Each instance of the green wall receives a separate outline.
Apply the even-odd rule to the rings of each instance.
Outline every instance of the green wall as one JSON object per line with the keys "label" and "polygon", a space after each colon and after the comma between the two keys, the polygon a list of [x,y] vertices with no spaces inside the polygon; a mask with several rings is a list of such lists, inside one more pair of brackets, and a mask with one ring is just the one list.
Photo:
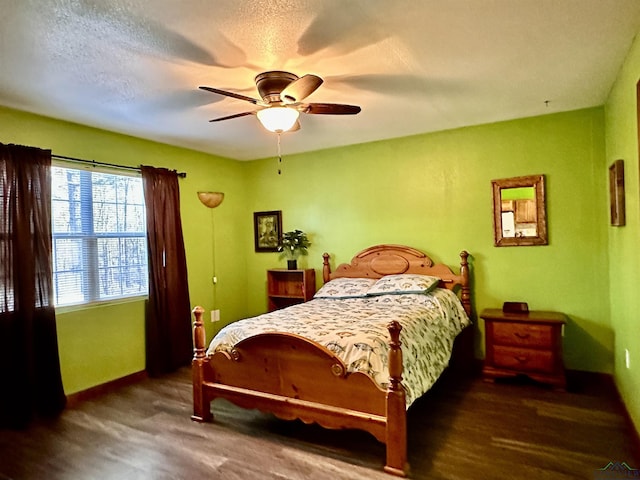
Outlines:
{"label": "green wall", "polygon": [[[334,266],[349,261],[355,252],[377,243],[407,244],[433,254],[435,260],[457,266],[459,251],[466,249],[472,254],[476,313],[487,307],[500,307],[504,301],[527,301],[531,309],[563,311],[570,317],[565,339],[565,358],[569,368],[607,372],[613,372],[613,335],[609,312],[607,238],[608,211],[604,139],[603,108],[595,108],[570,112],[288,156],[283,159],[283,173],[279,177],[273,158],[251,162],[247,176],[248,188],[253,194],[248,200],[251,210],[283,210],[283,230],[298,228],[308,233],[313,246],[302,264],[321,270],[321,253],[330,252]],[[491,179],[535,174],[545,174],[549,238],[549,246],[493,247]],[[285,265],[276,254],[254,253],[248,264],[248,291],[262,293],[250,297],[250,312],[264,311],[265,268]],[[480,335],[476,347],[482,350]]]}
{"label": "green wall", "polygon": [[[434,255],[434,260],[456,266],[461,249],[471,252],[476,312],[508,300],[527,301],[531,308],[564,311],[570,318],[565,337],[565,359],[569,368],[613,373],[614,367],[615,326],[630,336],[631,320],[611,319],[616,315],[631,317],[631,308],[622,307],[618,293],[609,299],[610,252],[607,244],[615,233],[608,225],[607,170],[610,154],[605,158],[605,109],[595,108],[358,145],[284,157],[281,176],[274,158],[240,162],[2,108],[0,110],[1,142],[24,144],[53,149],[53,153],[129,165],[147,164],[187,171],[187,178],[181,181],[181,200],[192,304],[220,308],[223,321],[217,326],[266,309],[266,268],[285,266],[276,253],[254,253],[252,211],[282,210],[284,230],[299,228],[309,233],[312,244],[309,256],[300,259],[301,266],[316,267],[320,284],[321,253],[330,252],[333,266],[350,260],[354,253],[376,243],[400,243],[414,246]],[[144,369],[144,302],[138,301],[57,312],[64,386],[68,394]],[[549,246],[495,248],[493,242],[491,179],[545,173]],[[225,191],[225,200],[215,211],[204,208],[195,197],[199,190]],[[215,229],[216,274],[219,280],[214,300],[212,234]],[[628,204],[628,226],[617,231],[631,231],[638,211]],[[634,139],[618,142],[607,126],[607,141],[636,145]],[[622,385],[637,394],[637,383],[622,379]],[[482,356],[482,342],[479,334],[476,348]],[[634,184],[628,197],[639,195]],[[628,274],[625,285],[636,283]],[[612,97],[611,104],[625,103]],[[475,327],[482,334],[481,321]]]}
{"label": "green wall", "polygon": [[[615,377],[617,385],[638,430],[640,429],[640,322],[638,314],[640,303],[638,288],[640,284],[640,251],[638,247],[638,239],[640,235],[639,212],[638,124],[637,115],[636,84],[640,78],[640,38],[636,38],[634,43],[611,91],[605,106],[606,134],[606,162],[607,166],[617,159],[624,159],[626,207],[626,225],[622,227],[608,227],[611,297],[611,320],[615,333]],[[630,353],[630,369],[626,368],[624,354],[626,348]]]}
{"label": "green wall", "polygon": [[[236,220],[246,213],[246,192],[243,167],[239,162],[179,148],[42,117],[0,107],[0,142],[30,145],[51,150],[56,154],[132,166],[143,164],[174,169],[186,172],[188,177],[180,180],[181,212],[187,257],[191,305],[199,304],[209,310],[214,307],[212,234],[215,229],[217,293],[216,308],[220,308],[223,321],[240,318],[245,315],[246,286],[244,268],[245,252],[250,244],[244,240],[251,235],[249,228]],[[67,395],[145,369],[144,324],[144,300],[109,304],[80,309],[66,308],[57,311],[58,336],[64,387]],[[221,191],[226,194],[223,203],[214,210],[207,209],[198,200],[196,191]],[[211,323],[207,322],[208,335],[212,336],[214,330]]]}

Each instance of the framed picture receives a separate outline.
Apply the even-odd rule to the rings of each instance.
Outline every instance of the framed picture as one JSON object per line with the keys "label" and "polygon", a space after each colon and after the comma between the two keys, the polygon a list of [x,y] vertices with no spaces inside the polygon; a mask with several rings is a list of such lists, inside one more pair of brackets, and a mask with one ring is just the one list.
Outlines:
{"label": "framed picture", "polygon": [[615,161],[609,168],[610,205],[611,226],[625,226],[625,201],[624,178],[624,164],[622,159]]}
{"label": "framed picture", "polygon": [[276,252],[277,248],[282,236],[282,211],[266,211],[264,212],[254,212],[254,239],[256,252]]}

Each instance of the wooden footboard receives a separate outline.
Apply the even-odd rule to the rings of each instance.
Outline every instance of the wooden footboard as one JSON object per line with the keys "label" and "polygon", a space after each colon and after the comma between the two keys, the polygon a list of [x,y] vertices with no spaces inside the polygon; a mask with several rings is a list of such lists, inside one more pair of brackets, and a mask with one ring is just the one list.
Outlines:
{"label": "wooden footboard", "polygon": [[207,358],[202,317],[204,310],[197,306],[193,311],[195,319],[193,332],[195,356],[192,363],[194,404],[193,421],[208,421],[212,419],[210,402],[216,398],[224,398],[244,408],[253,408],[272,413],[283,419],[299,419],[306,423],[317,423],[326,428],[337,429],[360,429],[368,432],[387,446],[386,472],[402,476],[407,475],[406,416],[405,392],[402,384],[402,356],[399,337],[401,328],[395,320],[389,324],[390,340],[389,362],[390,382],[388,390],[382,389],[365,373],[348,373],[344,364],[333,352],[303,337],[284,333],[267,333],[254,336],[238,343],[230,353],[218,352]]}
{"label": "wooden footboard", "polygon": [[[402,382],[403,368],[400,335],[401,326],[395,321],[389,323],[389,349],[388,366],[390,379],[388,390],[381,389],[371,377],[363,373],[348,373],[344,364],[335,354],[323,346],[294,334],[278,333],[265,333],[240,341],[230,353],[216,353],[210,357],[206,355],[205,334],[202,319],[203,309],[197,306],[193,311],[195,318],[194,329],[193,390],[194,406],[193,421],[208,421],[212,419],[210,402],[217,397],[225,398],[244,408],[253,408],[272,413],[283,419],[300,419],[307,423],[317,423],[327,428],[340,429],[353,428],[369,432],[377,439],[386,444],[386,457],[385,472],[400,476],[408,475],[406,408],[405,392]],[[379,278],[385,275],[408,273],[431,275],[440,278],[440,287],[459,291],[460,300],[467,313],[471,315],[471,295],[469,277],[468,253],[464,250],[460,255],[460,270],[458,275],[444,264],[436,264],[423,252],[407,246],[386,244],[369,247],[355,255],[349,264],[341,264],[331,273],[328,252],[323,255],[323,278],[325,282],[338,277],[363,278]],[[470,328],[469,333],[457,338],[456,345],[467,344],[468,354],[457,352],[453,361],[466,368],[472,361],[473,338]]]}

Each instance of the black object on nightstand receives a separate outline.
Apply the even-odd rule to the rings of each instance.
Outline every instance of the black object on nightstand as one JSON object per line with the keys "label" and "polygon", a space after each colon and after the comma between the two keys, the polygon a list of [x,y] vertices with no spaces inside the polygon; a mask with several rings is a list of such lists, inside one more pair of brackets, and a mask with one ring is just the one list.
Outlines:
{"label": "black object on nightstand", "polygon": [[503,302],[503,312],[518,313],[526,313],[529,311],[528,304],[525,302]]}

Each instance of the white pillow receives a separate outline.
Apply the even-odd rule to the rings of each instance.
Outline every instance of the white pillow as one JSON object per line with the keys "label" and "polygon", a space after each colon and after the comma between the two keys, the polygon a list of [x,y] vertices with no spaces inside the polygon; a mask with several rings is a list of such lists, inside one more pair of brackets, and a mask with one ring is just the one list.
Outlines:
{"label": "white pillow", "polygon": [[316,298],[350,298],[365,297],[370,287],[376,283],[376,279],[364,278],[336,278],[324,284],[313,297]]}
{"label": "white pillow", "polygon": [[426,294],[438,286],[440,281],[439,277],[417,274],[397,274],[395,275],[388,275],[381,278],[368,290],[368,295],[405,294]]}

